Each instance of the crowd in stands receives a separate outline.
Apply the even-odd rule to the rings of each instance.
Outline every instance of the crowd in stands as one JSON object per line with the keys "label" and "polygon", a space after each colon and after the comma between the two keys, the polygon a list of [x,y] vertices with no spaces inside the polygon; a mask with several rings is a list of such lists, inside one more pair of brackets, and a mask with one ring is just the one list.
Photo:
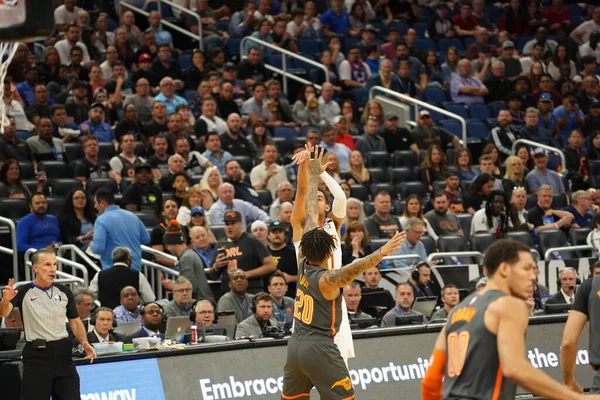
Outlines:
{"label": "crowd in stands", "polygon": [[[590,243],[598,253],[600,241],[600,7],[563,0],[462,1],[396,0],[252,0],[240,1],[176,0],[188,13],[163,5],[160,15],[153,0],[122,0],[150,11],[147,18],[118,3],[66,0],[54,11],[54,30],[47,40],[33,44],[20,43],[4,82],[4,109],[10,123],[0,137],[0,213],[17,221],[18,251],[70,243],[98,258],[103,270],[90,285],[118,322],[143,321],[146,333],[157,333],[155,315],[186,316],[192,307],[203,318],[218,309],[232,308],[238,324],[255,314],[260,323],[243,327],[241,336],[253,336],[257,326],[291,322],[289,301],[294,298],[297,271],[289,224],[298,168],[290,159],[308,143],[326,148],[327,171],[342,187],[348,199],[342,233],[344,265],[371,253],[399,229],[408,234],[397,256],[413,255],[381,263],[379,268],[412,268],[436,251],[483,250],[497,238],[524,237],[541,252],[550,247]],[[140,273],[142,244],[176,257],[181,280],[162,282],[175,299],[160,309],[139,311],[139,304],[155,301]],[[466,119],[467,143],[458,121],[427,107],[409,111],[415,123],[403,120],[405,114],[368,95],[372,87],[382,87],[441,108]],[[286,83],[269,66],[282,67],[282,55],[263,42],[324,64],[328,73],[289,56],[286,64],[312,84]],[[410,314],[419,283],[400,284],[390,309]],[[443,318],[456,301],[458,289],[449,285],[439,295],[444,304],[433,319]],[[349,310],[359,315],[357,287],[351,285],[344,290]],[[165,26],[167,20],[201,36],[202,45]],[[155,261],[173,268],[174,260],[156,255]],[[213,294],[207,280],[220,280],[220,287]],[[106,298],[107,283],[122,280]],[[394,325],[393,313],[381,325]],[[129,247],[129,255],[115,250]]]}

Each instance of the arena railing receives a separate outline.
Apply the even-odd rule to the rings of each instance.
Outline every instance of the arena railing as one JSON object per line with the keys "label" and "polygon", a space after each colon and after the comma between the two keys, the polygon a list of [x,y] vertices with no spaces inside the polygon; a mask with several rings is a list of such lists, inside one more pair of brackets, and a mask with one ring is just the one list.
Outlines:
{"label": "arena railing", "polygon": [[0,253],[3,253],[12,256],[13,272],[13,276],[16,282],[19,278],[18,273],[19,273],[18,262],[18,255],[16,237],[16,230],[14,221],[8,218],[0,217],[0,226],[6,226],[9,228],[11,240],[11,249],[0,245]]}
{"label": "arena railing", "polygon": [[[61,257],[56,257],[60,267],[61,263],[71,268],[71,272],[75,273],[75,271],[79,271],[83,277],[81,278],[81,282],[85,287],[89,286],[89,274],[87,268],[83,265],[74,261],[69,260]],[[31,281],[34,274],[33,267],[31,261],[31,257],[38,249],[31,248],[26,251],[24,256],[25,266],[25,277],[27,281]],[[76,276],[63,272],[61,266],[57,271],[57,276],[65,275],[69,275],[69,277]]]}
{"label": "arena railing", "polygon": [[408,254],[404,255],[392,255],[383,257],[382,261],[388,261],[412,259],[413,260],[421,260],[421,257],[417,254]]}
{"label": "arena railing", "polygon": [[[60,283],[69,285],[84,286],[84,281],[82,278],[74,276],[70,274],[64,273],[66,272],[57,271],[58,278],[54,281],[57,283]],[[29,283],[29,281],[22,281],[20,282],[15,282],[15,287],[20,285],[23,284]]]}
{"label": "arena railing", "polygon": [[[60,245],[56,256],[64,258],[65,252],[70,251],[70,259],[74,262],[78,262],[77,257],[84,261],[85,265],[89,267],[97,272],[101,272],[101,268],[83,251],[75,245],[72,244]],[[59,269],[62,270],[62,267],[59,263]]]}
{"label": "arena railing", "polygon": [[431,264],[432,261],[437,258],[452,257],[457,257],[455,258],[464,257],[474,257],[478,258],[478,263],[481,264],[483,263],[483,254],[479,252],[475,251],[462,251],[458,252],[437,252],[429,254],[428,257],[427,262]]}
{"label": "arena railing", "polygon": [[[194,12],[190,12],[190,10],[177,4],[167,0],[155,0],[158,6],[158,13],[161,14],[161,2],[167,4],[172,7],[182,11],[191,16],[196,18],[198,22],[199,34],[195,34],[190,31],[179,26],[169,21],[163,19],[161,15],[161,24],[181,33],[182,34],[198,41],[200,50],[203,50],[202,36],[202,24],[200,16]],[[120,6],[147,17],[151,14],[145,10],[132,5],[124,0],[120,0]]]}
{"label": "arena railing", "polygon": [[544,254],[544,261],[548,262],[549,261],[553,260],[553,256],[555,252],[568,251],[568,252],[579,251],[584,251],[588,250],[592,252],[593,255],[593,247],[588,245],[577,245],[575,246],[565,246],[561,247],[549,248]]}
{"label": "arena railing", "polygon": [[414,106],[415,110],[415,115],[418,115],[420,106],[424,108],[429,109],[457,120],[460,122],[462,129],[462,135],[463,145],[466,146],[467,142],[467,124],[465,119],[458,115],[428,103],[386,88],[381,86],[373,86],[369,91],[369,99],[375,98],[375,92],[381,92],[392,97],[399,99]]}
{"label": "arena railing", "polygon": [[526,144],[535,147],[542,148],[553,153],[557,153],[561,161],[561,170],[560,174],[563,176],[567,176],[568,171],[565,156],[562,150],[554,147],[526,139],[517,139],[512,146],[512,152],[515,153],[516,149],[519,144]]}
{"label": "arena railing", "polygon": [[176,280],[179,275],[179,272],[173,269],[142,258],[141,265],[142,263],[142,272],[146,277],[157,299],[162,299],[166,297],[166,290],[163,288],[162,283],[163,279]]}
{"label": "arena railing", "polygon": [[322,86],[300,77],[288,71],[288,57],[299,60],[322,70],[325,72],[325,79],[329,84],[329,70],[322,64],[313,60],[279,47],[257,38],[250,36],[245,36],[240,43],[240,60],[246,59],[247,57],[244,53],[244,47],[247,41],[255,42],[263,47],[268,48],[282,55],[282,69],[281,69],[265,63],[265,67],[269,70],[282,75],[283,79],[283,90],[286,95],[288,94],[288,84],[287,79],[289,78],[304,84],[313,86],[319,90],[321,90]]}

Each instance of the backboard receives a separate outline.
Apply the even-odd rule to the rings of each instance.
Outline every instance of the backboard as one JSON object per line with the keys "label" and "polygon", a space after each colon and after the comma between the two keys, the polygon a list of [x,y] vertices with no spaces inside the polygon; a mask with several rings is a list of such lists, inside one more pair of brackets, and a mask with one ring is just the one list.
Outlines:
{"label": "backboard", "polygon": [[0,0],[0,42],[29,42],[46,39],[52,31],[54,2],[47,0]]}

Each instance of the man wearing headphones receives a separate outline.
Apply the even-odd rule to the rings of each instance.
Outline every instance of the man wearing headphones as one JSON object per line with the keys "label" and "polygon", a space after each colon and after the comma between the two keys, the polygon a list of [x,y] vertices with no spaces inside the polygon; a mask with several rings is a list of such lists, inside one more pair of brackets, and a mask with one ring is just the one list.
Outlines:
{"label": "man wearing headphones", "polygon": [[162,307],[158,303],[152,302],[144,305],[140,311],[142,318],[142,326],[140,330],[132,334],[127,336],[127,339],[131,340],[135,338],[150,337],[157,337],[164,341],[164,333],[160,332],[161,327],[166,321],[166,316]]}
{"label": "man wearing headphones", "polygon": [[412,287],[413,291],[414,298],[423,297],[429,297],[434,295],[431,289],[428,285],[431,281],[431,267],[425,262],[420,262],[414,266],[407,282]]}
{"label": "man wearing headphones", "polygon": [[[87,337],[90,344],[96,343],[121,342],[126,342],[127,340],[125,336],[112,332],[113,329],[116,328],[117,324],[115,319],[113,310],[107,307],[100,307],[91,315],[90,324],[94,327],[93,330],[87,333]],[[78,347],[78,342],[74,341],[74,347]]]}
{"label": "man wearing headphones", "polygon": [[253,299],[251,309],[253,314],[238,325],[235,333],[236,339],[244,339],[253,337],[258,338],[264,337],[264,334],[268,326],[277,326],[277,320],[273,319],[272,315],[273,309],[273,300],[269,294],[263,292],[256,295]]}
{"label": "man wearing headphones", "polygon": [[412,309],[415,297],[414,298],[412,287],[408,282],[400,282],[396,288],[396,306],[385,314],[381,321],[381,327],[393,327],[396,323],[396,317],[410,315],[421,315],[423,318],[423,323],[426,323],[426,317],[421,313]]}
{"label": "man wearing headphones", "polygon": [[546,301],[546,304],[573,304],[575,299],[575,291],[578,279],[577,272],[573,268],[567,267],[559,272],[559,281],[556,283],[560,286],[560,290]]}

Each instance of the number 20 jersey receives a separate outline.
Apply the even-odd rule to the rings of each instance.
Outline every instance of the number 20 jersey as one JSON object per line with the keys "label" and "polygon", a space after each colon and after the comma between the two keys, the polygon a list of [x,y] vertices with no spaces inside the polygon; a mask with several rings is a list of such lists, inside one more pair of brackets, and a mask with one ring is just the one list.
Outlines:
{"label": "number 20 jersey", "polygon": [[506,294],[497,290],[492,290],[479,295],[475,293],[469,296],[453,309],[448,318],[446,329],[446,367],[442,397],[444,400],[461,399],[494,400],[515,400],[516,385],[504,377],[499,360],[496,335],[489,331],[484,324],[484,315],[487,308],[492,302]]}
{"label": "number 20 jersey", "polygon": [[342,295],[333,300],[326,299],[322,294],[319,288],[319,281],[321,277],[327,270],[320,267],[307,266],[305,259],[300,262],[298,273],[297,292],[295,302],[294,315],[295,323],[294,336],[321,336],[334,337],[339,330],[342,318]]}

